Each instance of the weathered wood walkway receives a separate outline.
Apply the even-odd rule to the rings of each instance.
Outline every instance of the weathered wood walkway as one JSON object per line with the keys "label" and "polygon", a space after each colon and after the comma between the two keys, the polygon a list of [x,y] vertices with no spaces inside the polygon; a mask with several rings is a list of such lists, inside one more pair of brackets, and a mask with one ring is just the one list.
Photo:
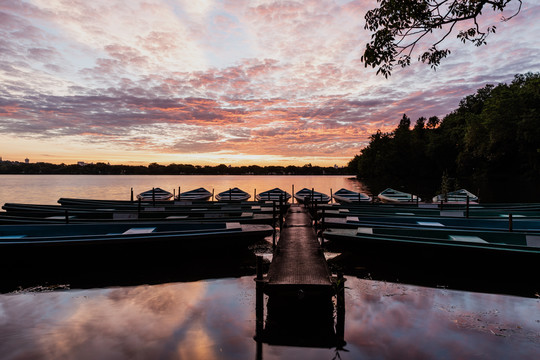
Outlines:
{"label": "weathered wood walkway", "polygon": [[294,295],[300,297],[311,295],[331,295],[335,292],[331,274],[328,268],[323,252],[311,223],[311,218],[306,209],[300,205],[292,205],[287,213],[282,231],[266,278],[265,293],[269,294],[276,293]]}

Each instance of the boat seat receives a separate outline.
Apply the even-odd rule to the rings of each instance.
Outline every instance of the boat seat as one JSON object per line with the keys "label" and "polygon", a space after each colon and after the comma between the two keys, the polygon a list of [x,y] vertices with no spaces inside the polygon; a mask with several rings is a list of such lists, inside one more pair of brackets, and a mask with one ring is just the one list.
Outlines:
{"label": "boat seat", "polygon": [[140,234],[149,233],[153,232],[156,228],[154,227],[150,228],[132,228],[123,232],[123,234]]}
{"label": "boat seat", "polygon": [[449,237],[451,240],[467,242],[484,243],[489,243],[479,237],[475,236],[471,236],[455,235],[449,235]]}
{"label": "boat seat", "polygon": [[438,222],[424,221],[417,221],[418,226],[419,225],[426,226],[438,226],[443,227],[446,226]]}
{"label": "boat seat", "polygon": [[526,240],[527,246],[535,247],[539,247],[540,249],[540,235],[526,235]]}
{"label": "boat seat", "polygon": [[373,234],[373,228],[367,227],[358,227],[357,229],[357,233],[368,234]]}

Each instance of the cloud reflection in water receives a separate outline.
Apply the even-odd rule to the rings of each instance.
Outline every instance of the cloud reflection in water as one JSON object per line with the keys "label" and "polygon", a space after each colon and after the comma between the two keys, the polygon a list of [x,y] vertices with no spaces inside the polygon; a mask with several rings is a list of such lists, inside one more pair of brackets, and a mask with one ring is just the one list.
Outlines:
{"label": "cloud reflection in water", "polygon": [[[255,359],[255,285],[251,276],[241,278],[155,285],[36,293],[28,292],[0,295],[0,354],[7,359],[31,358],[66,359]],[[428,288],[364,280],[348,277],[346,299],[345,339],[347,352],[340,352],[341,359],[403,359],[510,358],[531,359],[540,354],[540,299],[535,299]],[[287,358],[308,359],[332,359],[335,349],[314,349],[263,345],[262,356],[265,360]]]}

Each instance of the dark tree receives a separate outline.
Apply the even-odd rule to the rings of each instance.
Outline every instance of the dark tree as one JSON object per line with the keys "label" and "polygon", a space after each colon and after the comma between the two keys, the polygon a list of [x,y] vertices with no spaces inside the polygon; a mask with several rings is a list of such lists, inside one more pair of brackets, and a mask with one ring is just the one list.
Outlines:
{"label": "dark tree", "polygon": [[366,46],[362,59],[365,66],[378,67],[377,74],[381,73],[385,77],[390,76],[396,62],[403,67],[410,65],[411,56],[420,41],[435,30],[442,30],[442,35],[434,41],[429,49],[425,50],[419,55],[418,60],[430,64],[433,69],[440,64],[441,60],[450,54],[450,50],[438,48],[439,44],[454,31],[454,27],[459,23],[469,23],[470,27],[457,33],[457,38],[464,42],[470,42],[477,46],[485,45],[488,34],[496,32],[496,26],[482,27],[477,20],[485,8],[495,12],[502,12],[511,3],[518,3],[518,8],[512,16],[501,20],[506,21],[518,14],[521,9],[522,0],[377,0],[379,7],[371,10],[365,15],[366,23],[365,28],[373,32],[372,39]]}
{"label": "dark tree", "polygon": [[476,193],[484,201],[539,201],[540,197],[540,105],[540,74],[520,74],[509,84],[488,85],[463,99],[456,110],[444,117],[442,121],[435,117],[430,118],[425,125],[425,118],[419,118],[415,123],[414,128],[410,130],[411,120],[404,114],[394,132],[384,134],[379,131],[370,137],[370,143],[348,165],[357,168],[357,177],[367,183],[373,193],[385,187],[401,188],[414,191],[424,198],[430,198],[443,188],[455,187],[456,183]]}

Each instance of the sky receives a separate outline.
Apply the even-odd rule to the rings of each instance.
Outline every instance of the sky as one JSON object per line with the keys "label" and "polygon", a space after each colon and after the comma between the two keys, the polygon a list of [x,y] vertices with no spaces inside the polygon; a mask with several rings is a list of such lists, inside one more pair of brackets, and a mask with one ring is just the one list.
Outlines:
{"label": "sky", "polygon": [[540,72],[540,2],[525,0],[518,16],[506,22],[501,21],[502,16],[510,17],[517,8],[512,4],[503,14],[485,11],[479,22],[484,26],[495,25],[497,30],[482,47],[461,43],[453,33],[441,44],[451,50],[450,56],[435,70],[415,60],[419,54],[413,54],[412,67],[396,69],[388,79],[376,74],[376,69],[366,68],[360,59],[371,34],[364,28],[366,11],[377,6],[376,0],[315,0],[299,1],[247,0],[0,0],[0,156],[4,160],[74,164],[80,161],[130,165],[150,163],[212,165],[297,165],[344,166],[369,143],[369,137],[379,129],[384,132],[394,130],[404,113],[415,122],[418,117],[444,116],[457,108],[461,99],[488,84],[509,83],[517,73]]}

